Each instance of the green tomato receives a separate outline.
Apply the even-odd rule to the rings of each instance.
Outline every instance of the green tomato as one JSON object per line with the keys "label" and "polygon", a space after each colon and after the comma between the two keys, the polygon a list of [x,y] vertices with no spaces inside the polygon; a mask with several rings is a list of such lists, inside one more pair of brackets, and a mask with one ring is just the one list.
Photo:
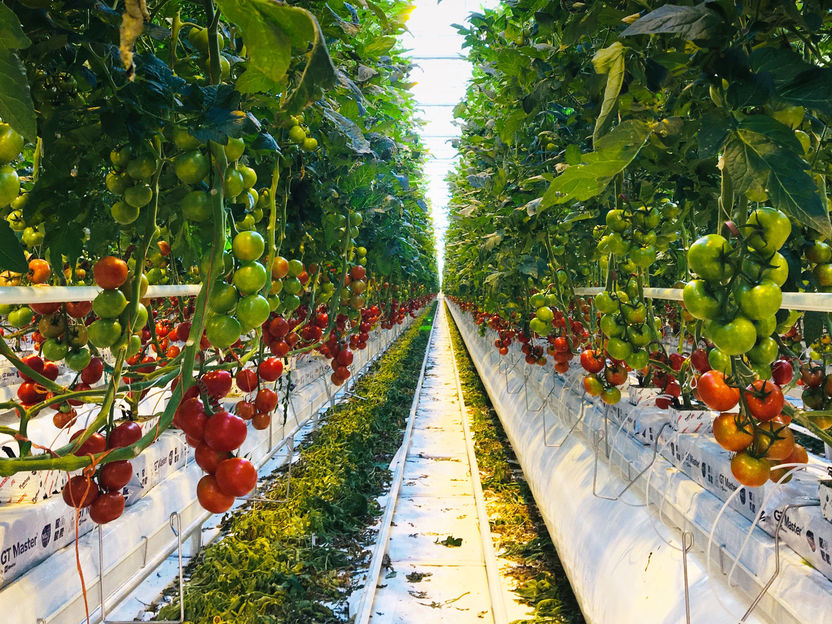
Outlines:
{"label": "green tomato", "polygon": [[127,328],[132,332],[135,332],[147,325],[148,317],[148,313],[147,309],[143,304],[139,303],[137,309],[136,316],[132,323],[129,323],[128,312],[129,314],[129,306],[120,314],[119,319],[121,325]]}
{"label": "green tomato", "polygon": [[283,308],[286,313],[290,313],[299,307],[301,302],[299,297],[296,295],[286,295],[283,300]]}
{"label": "green tomato", "polygon": [[60,361],[67,355],[68,349],[68,345],[65,343],[54,338],[49,338],[43,343],[42,352],[43,357],[52,361]]}
{"label": "green tomato", "polygon": [[21,154],[24,144],[23,136],[18,133],[7,123],[0,123],[0,164],[6,164],[16,159]]}
{"label": "green tomato", "polygon": [[8,314],[8,321],[11,326],[18,329],[29,325],[32,321],[34,317],[34,312],[27,306],[21,306]]}
{"label": "green tomato", "polygon": [[12,210],[7,217],[7,220],[12,230],[21,232],[25,230],[26,226],[22,211],[20,210]]}
{"label": "green tomato", "polygon": [[622,210],[614,209],[607,212],[605,220],[606,225],[611,231],[620,233],[626,231],[629,226],[629,224]]}
{"label": "green tomato", "polygon": [[734,268],[728,259],[732,252],[732,248],[725,238],[717,234],[709,234],[696,240],[691,246],[687,254],[687,259],[690,270],[700,277],[710,282],[720,282],[730,278],[734,272]]}
{"label": "green tomato", "polygon": [[653,337],[651,334],[650,328],[648,324],[644,324],[639,326],[632,326],[627,328],[626,335],[629,342],[635,347],[644,347],[650,342]]}
{"label": "green tomato", "polygon": [[114,288],[113,290],[105,290],[99,293],[93,301],[93,310],[97,316],[106,319],[110,319],[117,318],[124,310],[127,305],[127,300],[123,292]]}
{"label": "green tomato", "polygon": [[265,250],[265,242],[262,236],[256,231],[239,232],[234,238],[232,244],[232,252],[235,258],[244,262],[252,261],[261,258]]}
{"label": "green tomato", "polygon": [[130,161],[131,157],[131,149],[129,145],[117,150],[115,149],[110,152],[110,160],[114,167],[121,170],[125,169]]}
{"label": "green tomato", "polygon": [[233,279],[233,283],[243,296],[256,293],[262,289],[266,282],[267,278],[266,270],[263,265],[257,262],[250,262],[244,264],[234,272]]}
{"label": "green tomato", "polygon": [[210,197],[207,192],[200,190],[194,190],[185,195],[181,202],[181,208],[183,216],[190,221],[199,222],[204,222],[209,220],[212,215]]}
{"label": "green tomato", "polygon": [[535,333],[542,336],[548,335],[549,326],[538,318],[535,317],[530,320],[529,326],[530,330]]}
{"label": "green tomato", "polygon": [[[268,298],[269,305],[272,312],[275,312],[279,307],[281,303],[279,296],[275,295],[270,295]],[[331,293],[322,293],[320,298],[322,302],[327,302],[331,297]]]}
{"label": "green tomato", "polygon": [[726,375],[730,375],[732,371],[731,360],[730,356],[722,351],[718,348],[712,348],[708,354],[708,362],[712,369],[719,371]]}
{"label": "green tomato", "polygon": [[625,360],[632,352],[632,346],[620,338],[612,337],[607,341],[607,345],[606,347],[607,351],[611,357],[617,360]]}
{"label": "green tomato", "polygon": [[297,295],[303,290],[303,286],[299,279],[295,277],[286,277],[283,281],[283,290],[288,294],[293,295]]}
{"label": "green tomato", "polygon": [[173,131],[173,140],[176,147],[182,151],[193,151],[200,147],[201,144],[199,140],[194,137],[184,128],[176,126]]}
{"label": "green tomato", "polygon": [[124,201],[135,208],[141,208],[147,205],[151,200],[153,196],[153,192],[150,186],[145,183],[140,183],[126,189],[124,193]]}
{"label": "green tomato", "polygon": [[627,365],[634,370],[641,370],[648,366],[649,362],[649,355],[647,351],[643,349],[639,349],[638,351],[634,351],[627,357],[625,361]]}
{"label": "green tomato", "polygon": [[654,245],[651,244],[644,247],[637,247],[630,250],[630,259],[637,267],[646,268],[650,266],[656,259],[657,255],[657,251]]}
{"label": "green tomato", "polygon": [[193,185],[199,183],[210,172],[210,163],[207,157],[198,150],[181,154],[174,159],[174,171],[178,179],[185,184]]}
{"label": "green tomato", "polygon": [[627,254],[630,248],[629,243],[622,238],[621,234],[617,233],[613,233],[608,236],[609,246],[611,252],[616,255],[623,256]]}
{"label": "green tomato", "polygon": [[318,146],[317,140],[313,137],[306,137],[301,144],[301,149],[306,152],[311,152],[316,150]]}
{"label": "green tomato", "polygon": [[754,321],[755,328],[757,333],[758,339],[770,337],[774,332],[777,327],[776,317],[773,315],[769,317]]}
{"label": "green tomato", "polygon": [[779,348],[777,343],[772,337],[768,337],[758,339],[754,347],[746,353],[753,364],[768,365],[776,359],[779,353]]}
{"label": "green tomato", "polygon": [[640,325],[645,322],[647,315],[647,311],[646,307],[642,302],[636,305],[628,303],[622,306],[622,313],[626,322],[631,325]]}
{"label": "green tomato", "polygon": [[535,317],[544,323],[549,323],[553,320],[554,316],[553,312],[550,308],[546,306],[542,306],[536,310]]}
{"label": "green tomato", "polygon": [[127,164],[126,170],[128,175],[132,178],[139,180],[142,180],[150,178],[156,170],[156,158],[148,154],[147,154],[131,160]]}
{"label": "green tomato", "polygon": [[70,350],[65,357],[65,361],[68,367],[76,372],[80,372],[89,365],[91,358],[91,354],[89,350],[85,348],[77,350]]}
{"label": "green tomato", "polygon": [[226,315],[215,315],[210,318],[206,324],[206,335],[209,342],[216,348],[221,349],[225,349],[229,347],[239,339],[242,332],[242,327],[239,321],[232,316]]}
{"label": "green tomato", "polygon": [[601,317],[600,324],[601,331],[610,338],[622,336],[624,332],[624,327],[617,322],[614,316],[609,314],[605,314]]}
{"label": "green tomato", "polygon": [[5,207],[18,197],[20,190],[20,182],[18,174],[12,167],[5,165],[0,168],[0,207]]}
{"label": "green tomato", "polygon": [[597,310],[603,314],[609,314],[618,310],[618,303],[611,295],[608,291],[602,291],[595,295],[594,302]]}
{"label": "green tomato", "polygon": [[747,256],[743,262],[743,271],[745,275],[755,283],[764,280],[768,280],[774,282],[778,286],[782,286],[788,278],[789,274],[789,269],[787,259],[781,254],[776,251],[767,262],[761,261],[757,261]]}
{"label": "green tomato", "polygon": [[122,334],[122,327],[118,320],[112,319],[101,319],[93,322],[88,328],[88,339],[91,344],[99,349],[111,347],[118,341]]}
{"label": "green tomato", "polygon": [[536,293],[530,297],[530,301],[531,305],[535,308],[539,308],[546,305],[546,295],[542,293]]}
{"label": "green tomato", "polygon": [[771,207],[760,207],[751,212],[742,231],[743,235],[747,238],[748,244],[751,248],[765,255],[773,254],[783,246],[791,232],[791,223],[788,217],[781,211]]}
{"label": "green tomato", "polygon": [[229,137],[224,149],[226,156],[229,162],[237,161],[243,154],[245,150],[245,141],[241,138]]}
{"label": "green tomato", "polygon": [[293,259],[288,262],[288,275],[292,277],[297,277],[303,272],[304,268],[303,263],[299,260]]}
{"label": "green tomato", "polygon": [[832,246],[822,241],[814,241],[804,249],[804,254],[806,258],[810,262],[817,264],[829,263],[832,259]]}
{"label": "green tomato", "polygon": [[759,379],[767,380],[771,378],[771,368],[770,363],[765,363],[759,364],[751,362],[751,368],[755,373]]}
{"label": "green tomato", "polygon": [[125,201],[117,201],[111,206],[110,211],[111,215],[116,222],[121,225],[129,225],[135,222],[138,218],[140,214],[140,209],[129,204]]}
{"label": "green tomato", "polygon": [[734,290],[735,297],[744,315],[751,320],[760,320],[775,315],[782,303],[782,291],[774,282],[764,281],[755,286],[751,286],[741,280],[739,285]]}
{"label": "green tomato", "polygon": [[223,282],[215,284],[210,293],[208,302],[209,308],[214,314],[223,314],[231,310],[237,304],[238,298],[238,294],[234,286]]}
{"label": "green tomato", "polygon": [[242,173],[236,169],[232,168],[227,169],[224,181],[224,192],[226,197],[235,198],[243,192],[244,188],[244,179]]}
{"label": "green tomato", "polygon": [[307,136],[306,132],[302,126],[298,125],[292,127],[289,131],[289,138],[293,143],[302,144]]}
{"label": "green tomato", "polygon": [[119,195],[123,194],[133,181],[125,172],[110,171],[106,176],[105,183],[108,190],[113,193]]}
{"label": "green tomato", "polygon": [[[245,190],[251,189],[257,181],[257,175],[254,169],[250,167],[243,165],[238,165],[237,169],[241,174],[243,178],[243,185]],[[254,198],[255,203],[260,196]]]}
{"label": "green tomato", "polygon": [[819,264],[814,267],[813,274],[818,284],[823,287],[832,286],[832,264],[826,263],[828,264]]}
{"label": "green tomato", "polygon": [[741,355],[753,348],[757,338],[755,326],[750,320],[742,316],[738,316],[731,321],[723,323],[715,321],[708,321],[707,330],[711,340],[719,349],[728,355]]}
{"label": "green tomato", "polygon": [[138,354],[142,348],[141,338],[137,335],[133,334],[135,335],[131,335],[129,339],[126,353],[127,357],[131,357]]}
{"label": "green tomato", "polygon": [[254,328],[263,324],[268,318],[271,311],[268,300],[260,294],[252,294],[241,299],[238,303],[235,315],[244,327]]}
{"label": "green tomato", "polygon": [[706,282],[700,279],[688,281],[683,288],[683,298],[684,304],[690,314],[698,319],[704,320],[708,320],[717,318],[721,312],[721,306],[718,300],[711,294]]}

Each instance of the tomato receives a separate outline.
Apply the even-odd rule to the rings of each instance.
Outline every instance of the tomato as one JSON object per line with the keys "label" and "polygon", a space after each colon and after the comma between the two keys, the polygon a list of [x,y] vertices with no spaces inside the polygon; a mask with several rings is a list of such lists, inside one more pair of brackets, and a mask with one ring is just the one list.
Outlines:
{"label": "tomato", "polygon": [[46,359],[54,361],[60,361],[65,357],[68,351],[68,344],[61,342],[54,338],[50,338],[45,341],[41,347],[43,355]]}
{"label": "tomato", "polygon": [[633,351],[631,344],[619,338],[609,338],[606,344],[606,349],[612,359],[621,361],[630,356]]}
{"label": "tomato", "polygon": [[185,184],[194,185],[198,183],[207,176],[210,170],[210,164],[208,158],[198,150],[182,153],[173,160],[174,172],[178,179]]}
{"label": "tomato", "polygon": [[224,193],[227,198],[235,198],[243,192],[244,188],[244,179],[242,174],[239,170],[229,167],[226,171],[224,182]]}
{"label": "tomato", "polygon": [[762,380],[758,380],[747,387],[743,394],[744,399],[751,415],[761,421],[768,421],[780,414],[784,404],[784,396],[779,386],[771,382]]}
{"label": "tomato", "polygon": [[696,279],[686,283],[683,289],[683,299],[685,307],[692,316],[698,319],[705,320],[715,319],[719,316],[722,310],[720,303],[712,293],[706,281],[701,279]]}
{"label": "tomato", "polygon": [[263,430],[269,427],[271,423],[271,415],[268,413],[256,413],[252,419],[252,425],[254,429],[259,430]]}
{"label": "tomato", "polygon": [[788,427],[781,419],[775,419],[763,423],[755,430],[754,441],[754,450],[756,455],[764,455],[767,459],[777,461],[783,461],[793,452],[795,443],[793,432]]}
{"label": "tomato", "polygon": [[777,384],[781,386],[785,385],[791,382],[793,377],[794,371],[791,363],[787,360],[781,360],[783,359],[775,361],[771,366],[772,372],[772,380]]}
{"label": "tomato", "polygon": [[[18,133],[7,123],[0,123],[0,163],[5,164],[15,160],[21,154],[24,144],[23,136]],[[48,2],[45,7],[42,6],[37,8],[48,8]]]}
{"label": "tomato", "polygon": [[270,349],[273,354],[278,357],[285,357],[290,350],[290,345],[285,341],[281,340],[277,340],[270,343]]}
{"label": "tomato", "polygon": [[184,400],[177,409],[176,420],[178,425],[189,437],[200,440],[204,437],[204,431],[208,418],[200,399],[194,397]]}
{"label": "tomato", "polygon": [[580,360],[582,366],[588,373],[597,373],[603,370],[605,365],[605,359],[603,358],[603,354],[595,350],[587,349],[581,353]]}
{"label": "tomato", "polygon": [[86,317],[92,309],[92,301],[84,301],[82,302],[67,302],[65,305],[66,313],[73,318],[80,319]]}
{"label": "tomato", "polygon": [[80,372],[88,366],[91,360],[91,354],[89,350],[85,348],[77,350],[69,350],[64,359],[68,367],[76,372]]}
{"label": "tomato", "polygon": [[770,470],[770,465],[767,460],[761,458],[757,458],[745,452],[740,452],[731,459],[731,470],[733,475],[741,485],[748,487],[758,487],[764,485],[769,478]]}
{"label": "tomato", "polygon": [[18,174],[12,167],[5,165],[0,168],[0,207],[5,207],[15,199],[20,194],[20,182]]}
{"label": "tomato", "polygon": [[266,271],[262,264],[255,262],[249,262],[244,264],[234,272],[233,278],[233,282],[241,294],[246,295],[256,293],[262,289],[266,282],[267,278]]}
{"label": "tomato", "polygon": [[20,385],[17,390],[17,395],[23,405],[26,406],[34,405],[47,399],[50,393],[42,386],[34,382],[28,381]]}
{"label": "tomato", "polygon": [[283,371],[283,363],[277,358],[268,358],[263,360],[258,367],[258,373],[261,379],[268,381],[275,381],[280,377]]}
{"label": "tomato", "polygon": [[242,332],[242,327],[239,321],[235,317],[221,314],[211,316],[206,325],[206,333],[208,340],[213,347],[220,349],[225,349],[231,346],[239,339]]}
{"label": "tomato", "polygon": [[225,396],[230,392],[232,384],[232,377],[229,371],[223,370],[208,371],[202,376],[201,381],[204,385],[207,391],[209,397],[217,400]]}
{"label": "tomato", "polygon": [[47,282],[51,274],[51,268],[48,262],[42,259],[31,259],[28,264],[28,268],[27,277],[30,282],[34,284],[43,283]]}
{"label": "tomato", "polygon": [[140,426],[136,423],[132,421],[126,421],[115,427],[110,433],[108,441],[110,448],[121,448],[129,446],[137,442],[142,438],[142,432]]}
{"label": "tomato", "polygon": [[278,401],[278,397],[277,393],[270,389],[266,388],[261,388],[257,394],[254,403],[258,412],[270,412],[275,409]]}
{"label": "tomato", "polygon": [[744,450],[753,442],[754,438],[750,422],[741,427],[738,421],[739,414],[731,413],[722,413],[714,419],[713,426],[713,431],[714,437],[721,447],[729,451],[735,452]]}
{"label": "tomato", "polygon": [[101,319],[93,322],[88,328],[88,336],[89,342],[98,348],[105,348],[113,346],[120,339],[122,332],[121,324],[117,320],[111,319]]}
{"label": "tomato", "polygon": [[245,440],[247,432],[246,422],[237,416],[223,410],[216,413],[209,418],[205,426],[204,437],[205,443],[212,448],[219,451],[232,451],[240,447]]}
{"label": "tomato", "polygon": [[18,329],[22,328],[30,324],[34,317],[33,310],[27,306],[22,306],[10,312],[7,319],[11,326]]}
{"label": "tomato", "polygon": [[620,324],[618,322],[614,316],[609,314],[605,314],[601,318],[599,326],[602,332],[608,337],[612,338],[622,336],[624,332],[624,327]]}
{"label": "tomato", "polygon": [[706,372],[699,377],[696,387],[701,398],[704,403],[713,410],[722,412],[727,411],[736,406],[739,400],[739,389],[727,385],[724,374],[716,370],[712,370]]}
{"label": "tomato", "polygon": [[749,319],[758,320],[774,316],[782,304],[782,292],[779,286],[771,281],[765,280],[754,286],[748,284],[741,279],[739,284],[734,290],[735,297],[744,315]]}
{"label": "tomato", "polygon": [[706,325],[706,334],[721,351],[728,355],[742,355],[754,347],[757,337],[756,328],[750,320],[742,316],[738,316],[731,321],[723,323],[715,321],[709,321]]}
{"label": "tomato", "polygon": [[222,282],[215,284],[211,290],[208,302],[210,310],[216,314],[222,314],[226,313],[236,305],[238,300],[238,294],[233,285]]}
{"label": "tomato", "polygon": [[732,252],[731,246],[725,238],[717,234],[708,234],[696,240],[690,247],[687,253],[687,258],[689,269],[707,282],[721,282],[730,278],[734,273],[734,267],[727,261]]}
{"label": "tomato", "polygon": [[212,212],[210,196],[204,190],[192,190],[181,199],[180,207],[184,218],[196,222],[203,222],[208,221],[211,217]]}
{"label": "tomato", "polygon": [[125,497],[119,492],[108,492],[99,495],[90,507],[90,519],[99,525],[108,523],[120,517],[123,513],[125,505]]}
{"label": "tomato", "polygon": [[618,310],[618,302],[612,297],[610,293],[606,291],[602,291],[596,295],[594,300],[596,308],[603,314],[610,314]]}
{"label": "tomato", "polygon": [[[775,464],[808,464],[808,454],[805,448],[795,442],[791,454],[780,462],[775,462]],[[773,467],[770,476],[771,481],[776,483],[782,479],[793,468],[779,468]],[[791,481],[792,475],[790,475],[781,482],[785,483]]]}
{"label": "tomato", "polygon": [[262,325],[268,318],[271,312],[271,308],[267,299],[261,295],[257,294],[252,294],[243,298],[238,302],[235,314],[244,329],[250,329]]}
{"label": "tomato", "polygon": [[[91,454],[95,455],[104,452],[107,448],[107,442],[105,437],[101,434],[95,431],[80,447],[75,450],[73,454],[77,456],[85,456]],[[70,441],[76,440],[83,432],[83,430],[79,430],[70,436]]]}
{"label": "tomato", "polygon": [[[775,252],[768,260],[758,259],[747,255],[742,264],[744,274],[755,283],[765,280],[773,281],[780,288],[787,281],[789,274],[788,262],[782,254]],[[829,262],[831,259],[822,261],[822,263]]]}
{"label": "tomato", "polygon": [[607,383],[617,386],[621,385],[627,381],[627,370],[623,366],[619,366],[606,366],[604,373]]}
{"label": "tomato", "polygon": [[216,479],[219,489],[228,495],[237,497],[244,496],[253,490],[257,483],[257,472],[253,465],[249,460],[238,457],[223,460],[216,469]]}
{"label": "tomato", "polygon": [[55,362],[45,362],[44,365],[43,376],[52,381],[56,380],[60,372]]}
{"label": "tomato", "polygon": [[621,393],[619,388],[613,386],[609,388],[605,388],[601,393],[600,397],[603,402],[609,404],[616,404],[620,401],[621,397]]}
{"label": "tomato", "polygon": [[98,478],[99,483],[103,489],[111,491],[117,491],[128,484],[133,474],[133,470],[131,462],[127,460],[122,460],[109,463],[103,466],[100,471]]}
{"label": "tomato", "polygon": [[771,207],[760,207],[751,212],[742,231],[747,240],[750,247],[764,255],[770,255],[780,249],[788,238],[791,232],[791,223],[788,217],[781,211]]}
{"label": "tomato", "polygon": [[61,429],[74,424],[77,418],[77,411],[71,408],[67,411],[57,410],[53,416],[53,424],[56,428]]}
{"label": "tomato", "polygon": [[824,369],[817,366],[811,366],[807,364],[801,365],[801,378],[804,384],[809,387],[817,387],[822,385],[824,381]]}
{"label": "tomato", "polygon": [[94,279],[97,285],[105,290],[118,288],[127,280],[128,274],[128,268],[127,263],[120,259],[112,256],[107,256],[97,261],[93,268]]}
{"label": "tomato", "polygon": [[223,513],[229,509],[234,503],[235,497],[227,495],[219,488],[215,476],[209,474],[202,477],[198,483],[197,488],[197,496],[200,503],[203,508],[212,513]]}
{"label": "tomato", "polygon": [[232,250],[234,257],[241,261],[245,262],[257,260],[262,256],[265,250],[265,242],[262,236],[256,231],[239,232],[234,238],[232,244]]}
{"label": "tomato", "polygon": [[589,374],[584,377],[583,386],[586,393],[593,397],[600,396],[603,390],[603,386],[596,374]]}
{"label": "tomato", "polygon": [[99,495],[98,487],[95,482],[80,475],[70,477],[63,489],[62,494],[63,499],[68,506],[75,508],[86,508],[93,504]]}
{"label": "tomato", "polygon": [[801,397],[804,407],[809,409],[816,410],[823,409],[825,402],[824,394],[821,388],[815,386],[811,386],[804,389]]}
{"label": "tomato", "polygon": [[751,362],[755,364],[768,365],[776,359],[779,353],[779,346],[773,338],[767,337],[758,339],[754,347],[748,351],[747,355]]}

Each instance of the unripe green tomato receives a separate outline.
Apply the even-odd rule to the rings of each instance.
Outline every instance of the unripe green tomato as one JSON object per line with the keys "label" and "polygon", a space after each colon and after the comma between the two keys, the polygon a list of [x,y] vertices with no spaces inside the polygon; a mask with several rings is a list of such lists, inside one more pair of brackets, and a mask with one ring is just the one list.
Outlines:
{"label": "unripe green tomato", "polygon": [[292,127],[289,131],[288,136],[291,141],[298,144],[302,144],[305,140],[307,136],[306,132],[302,126],[298,125]]}
{"label": "unripe green tomato", "polygon": [[138,179],[147,179],[152,176],[156,169],[156,160],[153,156],[146,154],[133,159],[128,162],[126,167],[127,173],[131,178]]}
{"label": "unripe green tomato", "polygon": [[125,201],[118,201],[113,204],[110,209],[111,215],[115,221],[121,225],[128,225],[134,223],[138,218],[140,214],[140,209],[129,204]]}
{"label": "unripe green tomato", "polygon": [[301,146],[302,150],[306,152],[311,152],[316,150],[318,146],[317,140],[313,137],[308,137],[303,140]]}
{"label": "unripe green tomato", "polygon": [[5,165],[0,168],[0,207],[5,207],[18,197],[20,193],[20,182],[18,174],[12,167]]}
{"label": "unripe green tomato", "polygon": [[229,162],[237,161],[243,154],[245,150],[245,141],[241,138],[229,137],[224,149],[227,158]]}
{"label": "unripe green tomato", "polygon": [[107,189],[114,194],[121,195],[132,184],[133,180],[124,172],[111,171],[107,174],[105,182]]}
{"label": "unripe green tomato", "polygon": [[141,208],[147,205],[152,200],[153,192],[150,186],[145,183],[139,183],[126,189],[124,193],[124,201],[131,206],[137,208]]}
{"label": "unripe green tomato", "polygon": [[38,228],[28,227],[24,228],[22,238],[24,244],[30,247],[39,246],[43,241],[46,233],[43,231],[42,226],[38,226]]}
{"label": "unripe green tomato", "polygon": [[22,136],[18,133],[8,124],[4,123],[0,123],[0,164],[6,164],[18,158],[23,150],[24,140]]}
{"label": "unripe green tomato", "polygon": [[131,149],[129,145],[118,149],[112,150],[110,154],[110,160],[114,167],[120,170],[125,169],[130,161],[131,157]]}
{"label": "unripe green tomato", "polygon": [[173,131],[173,140],[175,145],[179,150],[186,151],[192,151],[198,149],[202,143],[190,134],[185,128],[176,126]]}

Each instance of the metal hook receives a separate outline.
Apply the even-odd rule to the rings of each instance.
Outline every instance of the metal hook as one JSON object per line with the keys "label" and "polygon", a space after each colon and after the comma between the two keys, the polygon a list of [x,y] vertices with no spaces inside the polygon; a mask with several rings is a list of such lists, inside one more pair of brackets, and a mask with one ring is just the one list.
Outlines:
{"label": "metal hook", "polygon": [[548,432],[548,427],[545,426],[545,418],[544,421],[544,445],[551,448],[560,448],[572,434],[585,417],[587,402],[582,398],[579,416],[577,419],[569,429],[561,441],[556,444],[548,444],[547,436]]}
{"label": "metal hook", "polygon": [[[605,432],[595,432],[595,444],[594,442],[595,456],[593,478],[593,495],[599,498],[612,501],[619,500],[624,493],[642,476],[650,469],[659,455],[658,444],[664,429],[670,426],[670,422],[665,422],[660,429],[654,441],[652,458],[646,466],[635,475],[615,497],[609,497],[597,493],[596,489],[598,456],[598,451],[597,447],[601,436],[607,443],[608,437],[606,430],[607,424],[606,412],[605,415]],[[607,458],[610,458],[609,447],[607,444]]]}
{"label": "metal hook", "polygon": [[[682,539],[682,560],[684,585],[686,624],[691,624],[690,595],[688,574],[687,555],[690,549],[692,548],[694,540],[694,534],[690,531],[682,529],[681,531]],[[690,542],[688,544],[688,537],[690,538]]]}

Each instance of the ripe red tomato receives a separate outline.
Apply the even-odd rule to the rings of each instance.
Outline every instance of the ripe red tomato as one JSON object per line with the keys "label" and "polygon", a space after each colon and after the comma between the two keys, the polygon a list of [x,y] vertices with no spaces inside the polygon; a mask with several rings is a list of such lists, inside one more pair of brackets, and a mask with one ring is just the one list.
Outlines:
{"label": "ripe red tomato", "polygon": [[99,492],[98,487],[94,480],[88,480],[85,476],[77,475],[70,478],[62,491],[62,495],[63,499],[68,506],[76,508],[85,508],[90,506],[98,498]]}
{"label": "ripe red tomato", "polygon": [[98,382],[102,377],[104,368],[102,362],[99,358],[95,357],[90,360],[90,362],[86,368],[81,371],[81,379],[84,383],[92,385]]}
{"label": "ripe red tomato", "polygon": [[784,404],[784,397],[779,386],[769,381],[761,380],[757,380],[747,387],[743,393],[744,398],[750,412],[754,417],[761,421],[768,421],[772,419],[780,413]]}
{"label": "ripe red tomato", "polygon": [[218,486],[216,479],[213,475],[205,475],[199,480],[197,488],[197,493],[198,499],[203,508],[212,513],[222,513],[228,510],[234,503],[234,497],[223,493]]}
{"label": "ripe red tomato", "polygon": [[252,419],[252,425],[254,429],[259,430],[263,430],[269,427],[271,420],[271,415],[268,413],[264,413],[260,412],[255,414]]}
{"label": "ripe red tomato", "polygon": [[256,388],[258,382],[256,373],[250,369],[241,369],[235,376],[236,383],[239,389],[245,392],[250,392]]}
{"label": "ripe red tomato", "polygon": [[135,443],[142,437],[142,432],[140,427],[137,423],[130,421],[121,423],[110,432],[109,441],[109,448],[123,448]]}
{"label": "ripe red tomato", "polygon": [[740,452],[731,459],[731,470],[734,477],[741,484],[747,487],[758,487],[764,485],[769,478],[770,472],[770,465],[767,460],[761,458],[757,458],[745,452]]}
{"label": "ripe red tomato", "polygon": [[732,452],[737,452],[745,449],[754,441],[753,429],[751,424],[747,423],[741,428],[738,419],[740,414],[730,413],[723,413],[714,419],[713,426],[714,437],[721,447]]}
{"label": "ripe red tomato", "polygon": [[253,402],[244,400],[240,400],[235,406],[235,413],[239,416],[245,420],[251,420],[257,412],[256,408]]}
{"label": "ripe red tomato", "polygon": [[283,369],[283,364],[276,356],[271,358],[268,358],[262,361],[258,367],[258,373],[261,379],[268,381],[275,381],[282,375]]}
{"label": "ripe red tomato", "polygon": [[777,384],[781,386],[785,385],[791,382],[793,378],[794,371],[791,364],[788,360],[784,360],[780,359],[775,361],[771,366],[772,376],[772,380]]}
{"label": "ripe red tomato", "polygon": [[353,352],[347,349],[342,349],[344,350],[339,351],[335,359],[338,365],[346,367],[350,366],[353,362],[354,356]]}
{"label": "ripe red tomato", "polygon": [[202,376],[201,380],[206,386],[208,396],[214,399],[219,399],[225,396],[230,392],[232,383],[232,377],[229,371],[223,370],[210,371]]}
{"label": "ripe red tomato", "polygon": [[66,313],[70,316],[77,319],[85,318],[89,314],[92,309],[92,301],[84,301],[80,302],[67,302],[65,305]]}
{"label": "ripe red tomato", "polygon": [[691,353],[690,358],[691,364],[694,369],[700,373],[704,373],[712,369],[711,368],[708,358],[707,352],[703,349],[696,349]]}
{"label": "ripe red tomato", "polygon": [[627,381],[627,370],[624,366],[616,365],[611,366],[607,366],[604,372],[605,378],[608,383],[615,386],[621,385]]}
{"label": "ripe red tomato", "polygon": [[207,418],[202,401],[197,397],[192,397],[183,401],[177,409],[176,421],[178,426],[189,436],[196,439],[202,439]]}
{"label": "ripe red tomato", "polygon": [[266,388],[262,388],[257,394],[254,402],[256,410],[259,412],[264,412],[268,413],[275,409],[278,401],[278,397],[277,393],[270,389]]}
{"label": "ripe red tomato", "polygon": [[[77,456],[85,456],[91,454],[98,454],[104,452],[107,448],[107,440],[102,434],[95,432],[73,453]],[[79,430],[71,436],[70,441],[72,441],[79,437],[83,432],[83,430]]]}
{"label": "ripe red tomato", "polygon": [[101,469],[98,478],[99,483],[103,489],[110,491],[118,491],[128,483],[132,477],[133,471],[131,462],[127,460],[122,460],[109,463],[104,465]]}
{"label": "ripe red tomato", "polygon": [[589,373],[599,373],[604,369],[605,363],[602,353],[596,350],[588,349],[582,352],[580,358],[581,366]]}
{"label": "ripe red tomato", "polygon": [[700,376],[696,387],[701,398],[704,403],[713,410],[723,412],[731,409],[739,402],[739,389],[729,386],[725,381],[725,377],[722,372],[715,370],[710,370]]}
{"label": "ripe red tomato", "polygon": [[60,372],[55,362],[47,361],[44,364],[44,368],[41,374],[48,379],[52,381],[56,380]]}
{"label": "ripe red tomato", "polygon": [[196,462],[206,473],[211,474],[215,473],[219,464],[228,458],[228,452],[215,450],[203,443],[196,447],[194,454],[194,458]]}
{"label": "ripe red tomato", "polygon": [[[42,374],[44,366],[44,362],[42,358],[37,355],[29,355],[23,358],[22,357],[22,362],[37,373]],[[32,382],[33,380],[27,375],[20,371],[18,371],[18,375],[26,382]]]}
{"label": "ripe red tomato", "polygon": [[268,330],[270,335],[275,339],[279,340],[284,338],[290,331],[289,325],[285,318],[279,316],[270,321]]}
{"label": "ripe red tomato", "polygon": [[177,325],[173,333],[175,333],[175,338],[180,341],[183,342],[187,341],[190,332],[191,326],[191,321],[186,321]]}
{"label": "ripe red tomato", "polygon": [[125,261],[112,256],[108,256],[100,259],[93,268],[94,279],[97,285],[103,289],[114,289],[119,287],[124,284],[128,276],[128,267]]}
{"label": "ripe red tomato", "polygon": [[249,460],[238,457],[223,460],[218,466],[216,470],[216,475],[217,484],[221,491],[228,495],[237,497],[244,496],[253,490],[257,483],[257,472],[253,465]]}
{"label": "ripe red tomato", "polygon": [[204,439],[206,444],[217,451],[232,451],[240,447],[245,440],[247,433],[246,422],[241,418],[226,411],[222,410],[211,416],[205,425],[204,432]]}

